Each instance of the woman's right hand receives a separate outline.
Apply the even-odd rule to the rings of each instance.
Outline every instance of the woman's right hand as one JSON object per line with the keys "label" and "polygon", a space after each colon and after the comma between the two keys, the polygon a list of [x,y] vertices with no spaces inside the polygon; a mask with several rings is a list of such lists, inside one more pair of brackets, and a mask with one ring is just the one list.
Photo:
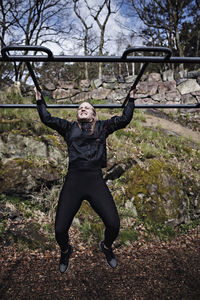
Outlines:
{"label": "woman's right hand", "polygon": [[36,88],[35,86],[34,91],[35,91],[36,101],[41,100],[41,94]]}

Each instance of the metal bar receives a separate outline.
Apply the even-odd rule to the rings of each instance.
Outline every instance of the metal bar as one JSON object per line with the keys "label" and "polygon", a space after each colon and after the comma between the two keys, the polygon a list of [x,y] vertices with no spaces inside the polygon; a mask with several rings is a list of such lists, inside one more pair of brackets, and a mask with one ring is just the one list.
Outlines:
{"label": "metal bar", "polygon": [[[38,51],[43,52],[47,54],[48,54],[48,59],[49,59],[53,58],[53,54],[49,48],[41,46],[37,46],[23,45],[15,45],[11,46],[8,46],[4,47],[1,49],[2,57],[6,60],[10,60],[11,57],[12,59],[12,55],[10,55],[9,51],[32,51],[36,52]],[[23,55],[21,56],[25,56],[27,55]]]}
{"label": "metal bar", "polygon": [[[200,108],[200,103],[196,103],[198,104],[167,104],[169,105],[161,104],[136,104],[135,107],[136,109],[155,108],[176,108],[195,109]],[[0,104],[0,108],[15,108],[32,109],[37,107],[37,105],[35,104]],[[50,109],[56,109],[67,108],[71,109],[78,108],[79,106],[79,104],[54,104],[50,105],[47,105],[47,108]],[[107,108],[112,109],[116,108],[120,108],[124,107],[120,104],[95,104],[96,105],[92,105],[96,108]]]}
{"label": "metal bar", "polygon": [[[15,45],[13,46],[5,47],[1,49],[2,56],[0,56],[0,62],[6,61],[17,62],[23,61],[27,63],[26,64],[35,85],[37,89],[41,92],[40,88],[33,70],[29,62],[45,62],[49,61],[54,62],[109,62],[113,63],[120,62],[118,63],[127,62],[139,62],[144,64],[131,88],[131,90],[135,88],[142,76],[149,62],[150,63],[200,63],[200,57],[171,57],[171,51],[169,48],[161,47],[133,47],[126,49],[121,57],[117,56],[71,56],[67,55],[59,56],[54,56],[49,48],[41,46],[21,46]],[[198,103],[196,104],[188,104],[184,105],[180,104],[167,105],[163,104],[143,105],[136,105],[135,108],[200,108],[200,104]],[[163,52],[167,54],[163,57],[159,56],[127,56],[132,52],[140,52],[138,51],[151,52]],[[42,51],[48,55],[10,55],[10,51],[20,51]],[[21,104],[0,104],[0,108],[35,108],[37,105],[27,104],[28,105]],[[43,96],[41,96],[44,103],[48,108],[77,108],[79,104],[46,105],[45,101]],[[94,107],[99,108],[122,108],[127,101],[128,97],[127,97],[122,105],[115,104],[109,105],[94,105]]]}
{"label": "metal bar", "polygon": [[42,94],[42,92],[39,85],[34,72],[31,66],[30,62],[26,62],[27,67],[34,83],[36,88],[40,93],[41,94],[41,98],[46,107],[47,107],[45,100]]}
{"label": "metal bar", "polygon": [[123,107],[125,106],[128,101],[131,90],[135,89],[141,78],[144,73],[146,68],[147,68],[148,64],[149,63],[144,63],[141,69],[140,70],[140,71],[135,80],[132,86],[131,87],[129,92],[123,103]]}
{"label": "metal bar", "polygon": [[162,52],[167,53],[165,57],[164,58],[165,60],[170,58],[172,53],[171,49],[164,47],[131,47],[127,49],[123,52],[122,59],[126,59],[128,54],[132,53],[133,52]]}
{"label": "metal bar", "polygon": [[53,56],[50,60],[47,56],[42,55],[42,56],[38,55],[34,56],[35,55],[20,55],[22,56],[17,55],[13,56],[8,58],[8,59],[3,58],[3,56],[0,56],[0,62],[6,61],[15,62],[22,62],[20,61],[29,62],[95,62],[116,63],[129,62],[127,63],[135,62],[146,63],[144,62],[151,63],[200,63],[200,57],[171,57],[167,59],[165,57],[145,56],[129,56],[125,59],[122,59],[121,56],[71,56],[65,55],[61,56],[57,55]]}

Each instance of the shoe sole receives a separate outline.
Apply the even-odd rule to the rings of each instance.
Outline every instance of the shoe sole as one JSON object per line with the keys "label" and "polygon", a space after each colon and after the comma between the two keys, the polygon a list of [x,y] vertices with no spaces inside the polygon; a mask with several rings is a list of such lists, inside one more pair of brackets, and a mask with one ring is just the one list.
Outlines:
{"label": "shoe sole", "polygon": [[[70,262],[68,259],[68,265],[65,271],[64,272],[60,271],[60,267],[59,270],[62,275],[63,274],[68,271],[68,270],[70,266]],[[71,252],[69,258],[70,259],[71,254],[72,256],[73,250],[73,246],[71,246]]]}
{"label": "shoe sole", "polygon": [[[105,257],[107,265],[112,269],[115,269],[117,267],[118,263],[117,264],[115,267],[112,267],[108,262],[106,258],[107,257]],[[105,255],[105,252],[104,254],[103,250],[101,246],[101,241],[99,244],[99,247],[103,254]]]}
{"label": "shoe sole", "polygon": [[65,273],[69,270],[70,264],[69,262],[68,265],[65,271],[62,272],[60,269],[59,267],[59,270],[62,275],[63,274]]}

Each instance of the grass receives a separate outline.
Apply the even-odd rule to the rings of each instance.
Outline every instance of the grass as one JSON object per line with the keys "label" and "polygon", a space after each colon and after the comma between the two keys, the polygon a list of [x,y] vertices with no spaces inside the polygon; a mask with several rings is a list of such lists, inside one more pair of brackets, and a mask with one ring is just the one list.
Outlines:
{"label": "grass", "polygon": [[[168,161],[175,158],[180,167],[185,166],[185,172],[190,175],[191,169],[196,173],[192,174],[198,179],[198,174],[200,167],[200,151],[198,147],[194,150],[191,145],[191,140],[187,140],[176,136],[170,136],[166,134],[161,126],[153,130],[144,126],[146,119],[145,114],[139,110],[135,110],[134,118],[127,128],[117,131],[110,136],[108,140],[108,153],[113,163],[126,162],[134,155],[144,161],[147,159],[155,157],[159,158],[161,157]],[[36,110],[9,109],[5,109],[1,111],[0,121],[3,134],[12,132],[18,134],[40,137],[38,136],[45,136],[51,143],[52,139],[52,130],[41,124],[38,114]],[[1,195],[0,200],[4,203],[12,203],[16,208],[22,212],[24,217],[29,219],[33,217],[35,210],[40,210],[46,214],[51,221],[55,219],[55,208],[57,204],[60,188],[60,186],[56,186],[50,190],[43,190],[31,200],[23,199],[18,196],[11,196]],[[91,244],[103,238],[104,228],[103,224],[88,205],[83,205],[77,217],[81,220],[80,227],[82,238]],[[172,239],[178,233],[184,233],[200,224],[200,220],[196,220],[188,225],[184,224],[179,227],[179,231],[170,226],[160,224],[146,223],[145,228],[149,239],[154,236],[162,240]],[[131,216],[130,212],[125,210],[124,206],[126,198],[124,192],[124,188],[127,180],[122,178],[121,182],[117,187],[116,180],[113,184],[113,190],[118,189],[113,194],[119,209],[120,217],[128,220]],[[140,234],[133,225],[122,226],[120,234],[121,244],[125,245],[138,239]],[[76,110],[72,109],[54,110],[50,109],[50,113],[55,116],[67,119],[71,121],[76,119]],[[106,119],[115,114],[119,115],[122,111],[118,109],[98,111],[99,119]],[[52,232],[52,223],[42,225],[45,231]],[[5,232],[5,222],[0,224],[0,232]],[[136,218],[135,223],[141,223],[141,220]],[[94,100],[94,104],[101,103]]]}
{"label": "grass", "polygon": [[128,245],[128,244],[137,240],[139,236],[139,233],[134,229],[123,229],[125,230],[121,230],[119,236],[120,236],[120,240],[123,246],[124,245]]}

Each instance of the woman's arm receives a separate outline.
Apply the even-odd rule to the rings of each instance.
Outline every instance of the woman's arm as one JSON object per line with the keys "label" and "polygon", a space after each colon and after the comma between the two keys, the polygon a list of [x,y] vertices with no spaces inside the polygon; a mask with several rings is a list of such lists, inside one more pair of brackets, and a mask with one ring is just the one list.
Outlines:
{"label": "woman's arm", "polygon": [[41,98],[41,95],[39,91],[35,89],[35,93],[37,104],[37,108],[41,121],[47,126],[57,131],[62,135],[69,129],[70,123],[70,122],[64,119],[53,117],[51,115],[47,110],[45,104]]}
{"label": "woman's arm", "polygon": [[125,127],[129,124],[132,119],[135,106],[134,100],[135,100],[136,89],[135,89],[130,92],[129,99],[127,104],[124,108],[121,116],[115,116],[108,120],[107,119],[106,129],[108,133],[109,134],[110,134],[117,130]]}

